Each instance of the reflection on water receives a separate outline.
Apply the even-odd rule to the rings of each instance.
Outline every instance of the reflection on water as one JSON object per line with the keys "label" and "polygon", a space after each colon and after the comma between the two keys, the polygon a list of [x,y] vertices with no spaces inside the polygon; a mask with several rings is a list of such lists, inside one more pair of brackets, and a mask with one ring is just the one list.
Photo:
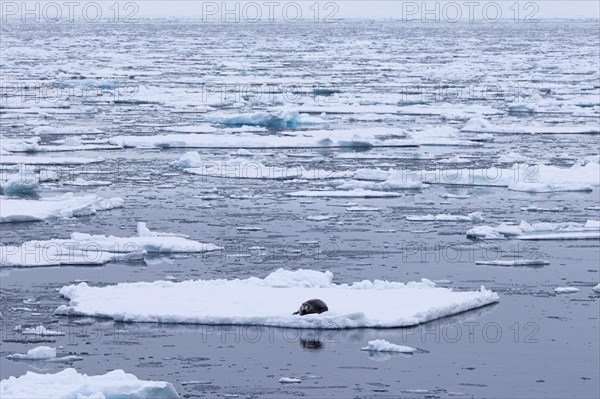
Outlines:
{"label": "reflection on water", "polygon": [[317,340],[309,340],[301,339],[300,342],[301,346],[303,349],[312,350],[319,350],[323,349],[323,344],[321,341]]}

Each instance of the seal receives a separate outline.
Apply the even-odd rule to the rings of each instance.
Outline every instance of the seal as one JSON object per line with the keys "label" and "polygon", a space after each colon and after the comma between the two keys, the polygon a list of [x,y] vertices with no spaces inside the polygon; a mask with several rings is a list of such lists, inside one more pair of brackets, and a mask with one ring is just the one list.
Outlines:
{"label": "seal", "polygon": [[304,302],[301,306],[299,310],[293,313],[293,315],[299,314],[301,316],[309,314],[319,314],[328,311],[328,307],[322,300],[318,299],[311,299]]}

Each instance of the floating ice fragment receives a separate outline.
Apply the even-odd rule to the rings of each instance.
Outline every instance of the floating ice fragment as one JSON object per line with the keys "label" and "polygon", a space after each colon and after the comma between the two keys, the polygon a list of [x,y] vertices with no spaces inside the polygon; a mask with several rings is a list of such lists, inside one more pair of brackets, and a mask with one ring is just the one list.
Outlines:
{"label": "floating ice fragment", "polygon": [[368,341],[368,345],[360,349],[363,351],[369,351],[388,352],[409,353],[413,353],[417,350],[411,347],[394,344],[382,339]]}

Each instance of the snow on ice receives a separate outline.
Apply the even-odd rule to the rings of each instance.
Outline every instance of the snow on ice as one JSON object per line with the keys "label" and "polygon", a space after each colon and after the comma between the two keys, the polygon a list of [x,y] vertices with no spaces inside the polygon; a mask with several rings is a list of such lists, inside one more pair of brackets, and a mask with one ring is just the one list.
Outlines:
{"label": "snow on ice", "polygon": [[92,398],[115,399],[121,398],[140,399],[146,399],[157,398],[166,399],[179,397],[172,384],[162,381],[144,381],[131,374],[127,374],[122,370],[115,370],[102,375],[90,376],[78,373],[74,368],[69,368],[54,374],[39,374],[30,371],[19,377],[10,377],[0,382],[0,395],[3,399],[42,398],[52,399],[75,398]]}
{"label": "snow on ice", "polygon": [[[450,289],[437,287],[429,280],[405,283],[376,280],[365,280],[349,284],[333,284],[333,273],[308,270],[291,271],[280,269],[262,279],[254,277],[243,280],[192,280],[180,282],[160,281],[148,283],[125,283],[104,287],[92,287],[85,283],[63,287],[59,293],[70,301],[68,305],[61,305],[54,313],[58,315],[85,316],[110,318],[116,321],[203,324],[222,324],[283,326],[295,328],[326,328],[391,327],[410,326],[484,306],[499,301],[498,295],[482,287],[480,291],[454,291]],[[302,302],[311,298],[320,298],[328,304],[329,311],[319,315],[296,316],[292,314]],[[263,306],[265,298],[272,304],[267,307]]]}
{"label": "snow on ice", "polygon": [[4,196],[0,196],[0,223],[15,222],[30,222],[58,218],[66,218],[91,215],[96,214],[96,212],[122,207],[124,203],[123,199],[117,197],[113,198],[103,198],[93,194],[87,195],[76,195],[72,193],[67,193],[63,195],[55,197],[45,197],[38,200],[22,199],[17,199]]}
{"label": "snow on ice", "polygon": [[360,349],[363,351],[390,352],[404,353],[408,353],[412,354],[417,350],[411,347],[400,345],[394,344],[382,339],[368,341],[368,345]]}
{"label": "snow on ice", "polygon": [[17,246],[0,245],[0,266],[7,267],[31,267],[73,265],[101,265],[110,261],[126,261],[132,259],[140,259],[148,253],[201,253],[223,249],[217,245],[190,240],[188,236],[168,233],[155,232],[148,229],[145,223],[141,222],[137,226],[137,236],[131,237],[120,237],[100,235],[93,235],[85,233],[72,233],[70,239],[58,239],[42,241],[30,241]]}
{"label": "snow on ice", "polygon": [[570,222],[558,223],[530,223],[526,221],[522,221],[518,226],[503,223],[495,227],[489,226],[475,226],[466,233],[468,238],[477,239],[497,239],[512,238],[522,240],[558,240],[581,239],[600,239],[600,221],[589,220],[585,223]]}

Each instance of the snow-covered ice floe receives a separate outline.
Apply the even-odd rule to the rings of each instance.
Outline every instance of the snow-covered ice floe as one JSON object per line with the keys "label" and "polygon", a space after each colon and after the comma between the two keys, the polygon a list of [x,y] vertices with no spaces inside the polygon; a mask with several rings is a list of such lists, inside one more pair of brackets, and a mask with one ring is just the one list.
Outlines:
{"label": "snow-covered ice floe", "polygon": [[29,350],[26,354],[22,354],[18,353],[6,356],[6,358],[10,360],[21,361],[43,361],[56,363],[59,362],[71,362],[73,361],[82,360],[82,358],[78,356],[70,355],[61,357],[57,357],[56,348],[49,347],[45,346],[39,346]]}
{"label": "snow-covered ice floe", "polygon": [[[55,311],[55,315],[86,316],[108,318],[118,321],[133,322],[207,324],[263,325],[295,328],[319,328],[332,329],[369,327],[386,328],[411,326],[488,305],[500,300],[497,294],[482,287],[480,291],[454,291],[450,289],[437,287],[432,281],[424,279],[419,282],[362,281],[349,284],[333,284],[333,273],[308,270],[291,271],[280,269],[262,279],[254,277],[242,280],[192,280],[180,282],[159,281],[153,282],[125,283],[103,287],[92,287],[85,283],[63,287],[59,293],[70,301],[68,305],[62,305]],[[292,315],[302,302],[312,298],[320,298],[329,306],[329,312],[302,316]],[[270,306],[264,306],[265,301],[269,302]]]}
{"label": "snow-covered ice floe", "polygon": [[466,233],[468,238],[477,239],[497,239],[512,238],[522,240],[562,240],[585,239],[600,239],[600,221],[589,220],[585,223],[568,222],[562,223],[530,223],[526,221],[522,221],[519,225],[511,225],[503,223],[496,227],[488,226],[475,226]]}
{"label": "snow-covered ice floe", "polygon": [[514,125],[495,125],[485,119],[479,118],[471,118],[460,131],[464,132],[481,133],[514,134],[600,134],[600,126],[597,124],[587,124],[570,126],[554,125],[542,125],[540,124],[528,126]]}
{"label": "snow-covered ice floe", "polygon": [[401,194],[395,192],[383,191],[375,191],[360,189],[347,190],[349,191],[339,190],[309,190],[286,193],[287,196],[296,197],[321,197],[344,198],[378,198],[399,197]]}
{"label": "snow-covered ice floe", "polygon": [[256,126],[274,129],[292,128],[303,125],[317,124],[327,122],[319,117],[298,113],[300,112],[285,110],[276,110],[278,111],[266,112],[262,111],[236,114],[219,112],[210,114],[206,118],[208,122],[229,126]]}
{"label": "snow-covered ice floe", "polygon": [[475,265],[499,266],[543,266],[551,264],[547,261],[539,260],[518,259],[516,260],[504,260],[482,261],[477,261]]}
{"label": "snow-covered ice floe", "polygon": [[283,377],[278,380],[279,383],[286,384],[300,383],[303,381],[299,378],[293,377]]}
{"label": "snow-covered ice floe", "polygon": [[475,222],[482,221],[484,218],[480,212],[474,212],[467,215],[459,215],[445,214],[431,215],[431,214],[420,216],[422,215],[409,215],[404,218],[409,221],[438,221],[461,222]]}
{"label": "snow-covered ice floe", "polygon": [[4,155],[13,152],[34,152],[38,151],[40,139],[39,137],[25,138],[26,139],[8,138],[0,135],[0,155]]}
{"label": "snow-covered ice floe", "polygon": [[144,222],[140,222],[137,226],[137,236],[131,237],[120,237],[100,235],[92,235],[85,233],[72,233],[70,239],[58,239],[42,241],[30,241],[17,246],[0,246],[0,266],[7,267],[33,267],[71,265],[101,265],[110,261],[124,261],[132,259],[140,259],[148,253],[201,253],[223,249],[217,245],[190,240],[188,236],[175,234],[155,232],[149,230]]}
{"label": "snow-covered ice floe", "polygon": [[421,172],[425,183],[467,186],[479,186],[506,187],[510,190],[536,193],[580,191],[585,192],[593,191],[594,187],[600,186],[600,161],[596,158],[581,161],[569,168],[562,168],[557,166],[540,164],[529,165],[525,164],[515,164],[509,168],[455,169],[446,169]]}
{"label": "snow-covered ice floe", "polygon": [[26,335],[49,336],[64,336],[65,334],[64,332],[55,330],[48,329],[42,325],[40,325],[35,327],[23,329],[20,334]]}
{"label": "snow-covered ice floe", "polygon": [[179,159],[171,164],[173,167],[181,168],[187,173],[196,175],[220,178],[225,179],[258,179],[279,180],[302,179],[311,180],[340,178],[343,177],[351,177],[354,173],[343,171],[329,171],[317,169],[309,170],[299,166],[270,166],[258,161],[237,158],[227,159],[222,161],[212,160],[202,160],[200,156],[197,152],[188,152]]}
{"label": "snow-covered ice floe", "polygon": [[306,217],[307,220],[314,221],[326,221],[338,218],[338,215],[332,214],[326,214],[324,215],[311,215]]}
{"label": "snow-covered ice floe", "polygon": [[556,287],[554,290],[555,293],[560,294],[565,294],[576,293],[580,291],[581,290],[575,287]]}
{"label": "snow-covered ice floe", "polygon": [[47,197],[36,200],[9,198],[11,197],[0,196],[0,223],[15,222],[27,222],[38,221],[57,218],[65,218],[92,215],[99,211],[107,210],[122,207],[124,203],[123,198],[104,198],[91,194],[92,195],[79,196],[72,193],[67,193],[63,195],[55,197]]}
{"label": "snow-covered ice floe", "polygon": [[[396,174],[391,174],[385,180],[380,182],[376,181],[346,180],[335,180],[329,183],[334,188],[340,190],[356,190],[360,189],[367,190],[383,191],[390,190],[419,190],[428,187],[428,185],[417,181],[406,181],[399,178]],[[365,172],[359,170],[354,173],[354,175],[360,177]],[[337,178],[340,177],[339,173],[331,175]],[[370,177],[376,179],[376,172]]]}
{"label": "snow-covered ice floe", "polygon": [[392,352],[403,353],[413,353],[417,350],[411,347],[400,345],[394,344],[382,339],[368,341],[368,345],[360,349],[363,351]]}
{"label": "snow-covered ice floe", "polygon": [[33,129],[33,133],[37,135],[67,135],[72,134],[76,135],[93,134],[100,134],[104,132],[97,128],[89,126],[63,126],[59,127],[51,126],[38,126]]}
{"label": "snow-covered ice floe", "polygon": [[126,147],[157,148],[239,148],[250,149],[273,148],[333,148],[338,147],[361,148],[368,148],[381,146],[392,147],[418,147],[417,143],[404,139],[404,134],[396,128],[364,128],[349,130],[313,130],[297,132],[290,132],[278,135],[263,135],[250,133],[234,134],[172,134],[145,136],[116,136],[109,139],[112,144]]}
{"label": "snow-covered ice floe", "polygon": [[[475,104],[466,105],[462,104],[459,106],[455,104],[437,103],[433,105],[426,104],[404,105],[403,106],[379,104],[372,105],[350,104],[337,104],[333,105],[327,104],[306,104],[292,107],[299,112],[314,114],[319,114],[323,113],[332,114],[361,114],[365,113],[384,114],[417,115],[425,116],[428,115],[438,115],[443,116],[449,119],[467,119],[479,115],[491,115],[502,114],[502,112],[490,106]],[[290,106],[281,106],[271,108],[277,110],[287,110]]]}
{"label": "snow-covered ice floe", "polygon": [[104,162],[105,158],[66,157],[35,156],[7,155],[2,155],[0,158],[0,164],[7,165],[25,164],[28,165],[81,165]]}
{"label": "snow-covered ice floe", "polygon": [[91,376],[78,373],[74,368],[68,368],[54,374],[41,374],[29,372],[19,377],[10,377],[0,382],[0,395],[3,399],[42,398],[52,399],[77,398],[92,398],[115,399],[119,398],[138,399],[160,398],[165,399],[179,397],[172,384],[164,381],[144,381],[131,374],[127,374],[122,370],[114,370],[103,375]]}
{"label": "snow-covered ice floe", "polygon": [[45,346],[39,346],[30,350],[25,354],[14,354],[6,356],[7,359],[16,360],[47,360],[56,358],[56,348],[53,348]]}

